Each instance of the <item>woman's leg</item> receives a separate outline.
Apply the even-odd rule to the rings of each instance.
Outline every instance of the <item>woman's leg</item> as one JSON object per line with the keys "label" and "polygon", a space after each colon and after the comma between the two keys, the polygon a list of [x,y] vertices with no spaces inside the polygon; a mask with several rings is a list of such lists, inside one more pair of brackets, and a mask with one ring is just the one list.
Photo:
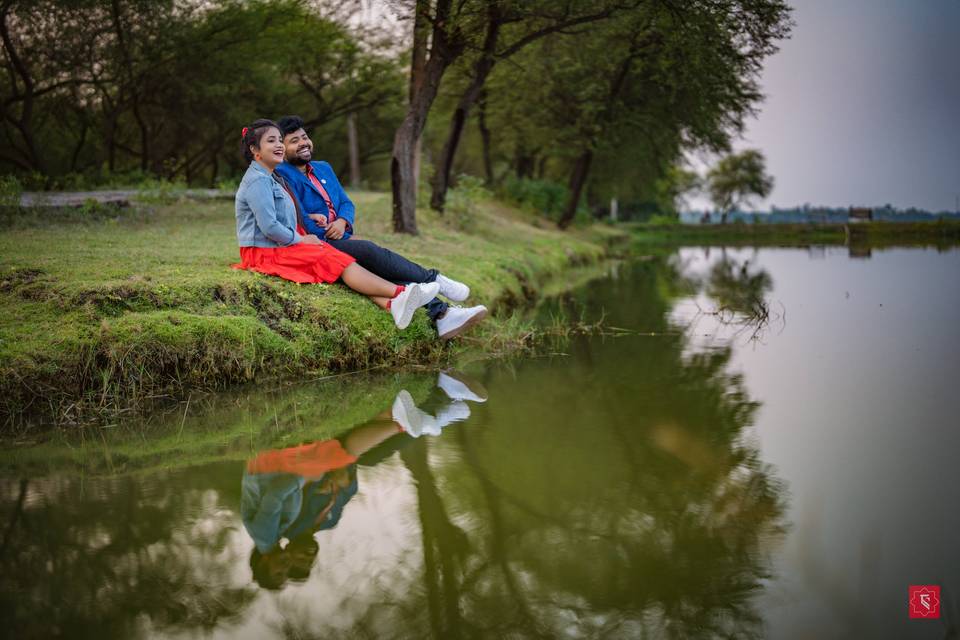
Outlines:
{"label": "woman's leg", "polygon": [[353,290],[371,297],[379,306],[386,308],[386,301],[393,298],[397,289],[396,285],[372,273],[356,263],[350,263],[341,274],[342,281]]}

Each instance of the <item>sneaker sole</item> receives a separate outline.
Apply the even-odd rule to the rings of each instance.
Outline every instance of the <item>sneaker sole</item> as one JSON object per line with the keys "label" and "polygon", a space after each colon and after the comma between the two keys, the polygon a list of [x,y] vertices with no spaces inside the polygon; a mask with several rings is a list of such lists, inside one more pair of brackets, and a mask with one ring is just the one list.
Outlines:
{"label": "sneaker sole", "polygon": [[455,337],[485,318],[488,310],[484,309],[473,316],[459,326],[451,330],[444,334],[440,334],[439,338],[443,340],[448,340]]}

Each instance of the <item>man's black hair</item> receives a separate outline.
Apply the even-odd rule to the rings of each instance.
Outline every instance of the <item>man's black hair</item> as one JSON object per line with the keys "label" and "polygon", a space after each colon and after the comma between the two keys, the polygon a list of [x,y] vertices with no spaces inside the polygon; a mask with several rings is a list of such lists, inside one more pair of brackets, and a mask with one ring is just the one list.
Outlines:
{"label": "man's black hair", "polygon": [[305,127],[301,117],[296,115],[288,115],[280,118],[277,123],[283,137],[298,130],[299,129]]}

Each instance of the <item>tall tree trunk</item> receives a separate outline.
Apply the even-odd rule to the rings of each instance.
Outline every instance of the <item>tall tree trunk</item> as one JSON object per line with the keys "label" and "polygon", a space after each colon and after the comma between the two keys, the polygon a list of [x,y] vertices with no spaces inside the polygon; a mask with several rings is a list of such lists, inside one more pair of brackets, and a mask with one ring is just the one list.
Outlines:
{"label": "tall tree trunk", "polygon": [[23,84],[22,103],[20,115],[16,120],[9,114],[21,136],[26,147],[27,162],[32,168],[43,173],[44,169],[40,155],[37,150],[33,130],[33,105],[35,97],[35,83],[29,69],[14,46],[7,21],[12,2],[6,1],[0,7],[0,38],[7,53],[10,82],[13,88],[13,92],[17,93],[17,83],[16,79],[18,75]]}
{"label": "tall tree trunk", "polygon": [[486,97],[485,92],[478,101],[478,126],[481,137],[482,145],[482,152],[485,175],[486,186],[491,187],[494,181],[491,146],[491,133],[486,123]]}
{"label": "tall tree trunk", "polygon": [[567,228],[574,218],[576,213],[584,185],[589,172],[593,157],[593,150],[586,150],[576,159],[569,181],[569,188],[570,194],[568,202],[558,225],[562,229]]}
{"label": "tall tree trunk", "polygon": [[349,182],[350,186],[355,187],[359,186],[360,180],[360,163],[358,137],[356,126],[356,114],[352,112],[346,116],[347,137],[348,141],[349,169]]}
{"label": "tall tree trunk", "polygon": [[[572,221],[575,215],[586,179],[589,173],[593,157],[593,151],[588,149],[579,156],[574,166],[569,183],[570,193],[570,198],[558,225],[561,229],[565,229]],[[617,72],[611,82],[604,110],[600,115],[601,121],[609,117],[613,110],[615,102],[625,83],[633,62],[640,49],[640,45],[633,41],[627,55],[620,64]]]}
{"label": "tall tree trunk", "polygon": [[452,116],[448,135],[443,147],[432,181],[431,208],[442,213],[444,207],[446,194],[449,188],[453,163],[463,130],[471,108],[481,94],[484,85],[496,62],[495,53],[502,20],[497,11],[497,3],[491,3],[488,18],[488,24],[481,55],[474,67],[472,80],[462,95]]}
{"label": "tall tree trunk", "polygon": [[[406,115],[395,135],[391,164],[391,177],[393,200],[393,214],[394,232],[417,234],[416,215],[416,173],[418,141],[423,131],[428,113],[437,94],[442,77],[447,68],[462,52],[464,44],[461,38],[452,38],[447,32],[452,0],[437,0],[433,25],[431,49],[429,57],[422,67],[416,64],[417,35],[415,25],[414,62],[411,71],[411,98]],[[429,16],[430,0],[417,0],[417,15]]]}

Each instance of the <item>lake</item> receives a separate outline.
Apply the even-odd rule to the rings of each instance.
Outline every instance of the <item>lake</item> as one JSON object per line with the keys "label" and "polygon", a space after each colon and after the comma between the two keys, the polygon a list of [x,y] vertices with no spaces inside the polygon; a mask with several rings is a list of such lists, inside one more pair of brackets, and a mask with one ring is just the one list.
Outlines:
{"label": "lake", "polygon": [[[6,449],[0,458],[0,635],[21,638],[599,637],[955,638],[960,624],[960,427],[960,301],[957,296],[960,251],[901,248],[852,252],[842,247],[733,249],[685,247],[612,265],[605,276],[537,309],[537,321],[555,333],[532,355],[504,360],[466,359],[453,370],[360,375],[200,397],[143,420],[113,423]],[[909,586],[939,586],[939,618],[910,618]]]}

